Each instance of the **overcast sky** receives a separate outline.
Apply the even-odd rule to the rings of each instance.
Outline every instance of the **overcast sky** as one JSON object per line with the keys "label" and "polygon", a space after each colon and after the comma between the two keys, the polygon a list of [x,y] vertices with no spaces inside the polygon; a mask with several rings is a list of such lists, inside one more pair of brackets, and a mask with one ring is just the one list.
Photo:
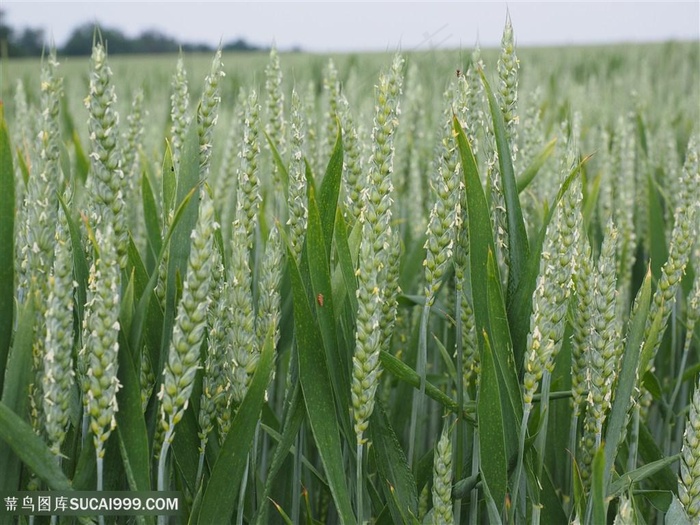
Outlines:
{"label": "overcast sky", "polygon": [[700,39],[700,2],[518,2],[476,2],[414,3],[394,2],[378,3],[344,2],[307,3],[293,2],[208,2],[33,2],[2,1],[7,22],[15,28],[32,27],[44,28],[60,47],[72,30],[80,24],[97,21],[105,27],[118,28],[131,37],[147,29],[157,29],[183,42],[204,42],[214,45],[241,37],[251,43],[269,45],[274,41],[281,50],[297,46],[310,52],[449,48],[471,48],[478,38],[483,47],[498,44],[508,8],[513,22],[517,44],[521,46]]}

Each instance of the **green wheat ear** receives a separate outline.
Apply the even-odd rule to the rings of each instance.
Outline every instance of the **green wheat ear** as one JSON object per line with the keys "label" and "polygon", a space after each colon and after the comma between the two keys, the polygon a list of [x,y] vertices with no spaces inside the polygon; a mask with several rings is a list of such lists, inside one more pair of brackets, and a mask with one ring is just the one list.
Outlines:
{"label": "green wheat ear", "polygon": [[67,233],[68,227],[65,215],[59,210],[59,221],[56,229],[53,271],[49,279],[49,293],[45,317],[46,333],[44,346],[46,350],[43,362],[43,408],[46,434],[53,453],[58,456],[65,437],[69,419],[71,394],[75,384],[75,376],[72,353],[73,333],[73,300],[74,286],[71,245]]}
{"label": "green wheat ear", "polygon": [[679,498],[685,509],[690,520],[700,520],[700,382],[699,382],[692,397],[688,414],[681,453],[680,474],[678,489]]}
{"label": "green wheat ear", "polygon": [[[42,62],[41,75],[41,94],[38,138],[34,140],[34,149],[30,150],[30,160],[34,173],[28,178],[20,211],[18,224],[24,244],[16,246],[21,255],[18,276],[18,298],[21,303],[31,302],[35,307],[37,323],[36,337],[32,349],[34,370],[34,380],[30,386],[30,417],[33,426],[38,433],[47,425],[43,418],[45,412],[41,409],[44,384],[43,377],[44,372],[43,362],[53,349],[45,346],[48,325],[44,322],[48,306],[47,300],[50,293],[51,273],[55,255],[55,238],[58,202],[56,196],[57,192],[63,192],[63,176],[60,158],[62,143],[60,123],[60,101],[63,91],[63,79],[59,76],[55,50],[51,50],[47,59]],[[34,291],[29,297],[30,290]]]}
{"label": "green wheat ear", "polygon": [[335,144],[336,126],[336,120],[339,116],[339,104],[341,87],[338,77],[338,72],[333,59],[329,59],[326,67],[324,71],[323,82],[325,109],[324,119],[325,127],[323,130],[324,143],[319,153],[323,154],[320,160],[322,166],[331,155]]}
{"label": "green wheat ear", "polygon": [[518,117],[517,113],[518,91],[518,76],[519,62],[515,50],[514,34],[510,16],[508,14],[501,42],[501,51],[498,62],[497,67],[500,82],[499,83],[500,106],[503,113],[508,141],[511,147],[511,155],[514,163],[517,157],[517,131]]}
{"label": "green wheat ear", "polygon": [[424,261],[426,305],[432,306],[444,275],[452,261],[455,242],[455,232],[459,229],[461,217],[460,208],[460,182],[457,170],[454,139],[450,130],[445,129],[438,169],[439,177],[435,177],[432,183],[435,200],[430,213],[425,243],[426,257]]}
{"label": "green wheat ear", "polygon": [[210,72],[205,79],[205,85],[197,111],[197,124],[199,143],[199,168],[201,180],[206,180],[208,176],[210,168],[212,147],[212,140],[216,124],[218,120],[218,111],[221,100],[220,91],[220,86],[221,80],[225,75],[221,58],[221,49],[218,48],[212,61]]}
{"label": "green wheat ear", "polygon": [[[228,403],[239,404],[243,399],[256,369],[260,354],[255,328],[255,314],[252,288],[253,276],[250,264],[250,255],[253,248],[255,231],[258,225],[261,202],[260,188],[261,184],[258,175],[258,158],[260,151],[258,137],[259,115],[260,109],[256,92],[251,91],[247,104],[241,156],[242,163],[238,173],[237,207],[232,229],[229,297],[228,301],[231,308],[229,371],[231,386],[231,397]],[[221,438],[228,432],[228,409],[226,414],[222,414],[220,422]]]}
{"label": "green wheat ear", "polygon": [[177,172],[179,166],[181,153],[184,145],[185,136],[191,120],[189,112],[189,106],[190,102],[187,77],[187,73],[185,69],[182,54],[180,54],[177,63],[176,70],[171,82],[171,122],[170,135],[173,164]]}
{"label": "green wheat ear", "polygon": [[112,82],[112,72],[108,63],[106,49],[99,43],[94,46],[92,53],[92,68],[90,76],[90,91],[85,103],[90,115],[88,126],[92,151],[90,155],[94,175],[88,180],[97,206],[93,211],[96,221],[112,226],[117,249],[119,266],[124,269],[127,258],[127,222],[123,212],[125,205],[124,201],[127,185],[122,166],[123,159],[119,145],[119,115],[116,110],[117,97]]}
{"label": "green wheat ear", "polygon": [[589,469],[593,456],[602,443],[603,424],[611,407],[614,393],[613,384],[616,380],[622,346],[620,340],[621,327],[617,317],[616,262],[615,258],[617,249],[618,234],[611,220],[607,226],[595,277],[593,290],[588,291],[592,296],[590,327],[585,341],[586,383],[588,393],[582,445],[583,460],[582,473],[586,481],[590,473]]}
{"label": "green wheat ear", "polygon": [[393,140],[398,122],[398,100],[401,92],[403,59],[398,56],[394,59],[390,73],[381,75],[377,96],[378,103],[373,128],[373,152],[370,162],[361,215],[363,236],[360,246],[359,265],[356,273],[358,281],[357,295],[359,307],[357,314],[357,326],[353,362],[351,392],[355,430],[359,444],[365,443],[364,434],[368,426],[368,420],[374,409],[375,396],[381,373],[379,354],[384,344],[382,326],[386,320],[383,314],[383,306],[386,301],[395,299],[385,297],[380,287],[384,277],[391,265],[391,254],[396,246],[392,236],[391,220],[393,155]]}
{"label": "green wheat ear", "polygon": [[190,400],[200,359],[200,347],[204,338],[209,304],[211,299],[211,282],[217,260],[210,255],[214,250],[214,235],[219,226],[214,219],[214,205],[207,191],[200,191],[200,207],[196,225],[191,234],[191,246],[181,300],[178,304],[172,336],[163,373],[163,380],[158,397],[160,401],[160,424],[164,433],[158,476],[159,490],[163,490],[164,485],[163,470],[168,448],[173,439],[176,425],[181,421]]}
{"label": "green wheat ear", "polygon": [[594,292],[596,280],[596,275],[592,258],[590,243],[587,236],[583,234],[581,241],[579,266],[574,278],[576,308],[573,320],[573,332],[571,342],[572,364],[572,391],[573,415],[576,419],[581,413],[587,390],[586,378],[588,369],[587,345],[591,327],[591,321],[595,308],[595,297]]}
{"label": "green wheat ear", "polygon": [[142,146],[145,134],[144,122],[148,115],[148,111],[144,107],[144,89],[138,89],[133,96],[130,113],[127,117],[128,126],[122,137],[123,160],[122,164],[125,177],[127,192],[126,196],[129,232],[138,246],[145,246],[146,242],[141,202],[142,198],[141,192],[142,158],[145,158],[145,150]]}
{"label": "green wheat ear", "polygon": [[574,266],[571,261],[577,261],[577,251],[581,225],[580,221],[581,183],[576,179],[558,205],[551,223],[547,229],[540,264],[540,270],[534,295],[526,353],[524,381],[524,401],[526,407],[531,407],[533,398],[545,371],[551,372],[557,355],[562,346],[569,297],[573,284]]}
{"label": "green wheat ear", "polygon": [[[24,244],[17,247],[22,256],[19,271],[19,297],[23,300],[33,283],[43,303],[48,294],[47,287],[48,277],[54,254],[54,235],[57,219],[56,191],[62,192],[63,176],[60,161],[61,136],[60,127],[60,101],[63,91],[63,80],[58,74],[58,63],[55,50],[51,50],[49,55],[42,65],[41,76],[41,113],[38,140],[35,139],[37,152],[34,162],[36,175],[29,178],[22,208],[25,220],[21,225]],[[46,304],[39,304],[39,315],[45,308]]]}
{"label": "green wheat ear", "polygon": [[306,204],[307,188],[307,183],[304,158],[304,151],[306,131],[306,124],[302,107],[302,102],[297,91],[293,88],[291,100],[291,155],[289,171],[288,206],[288,220],[290,243],[293,249],[298,263],[300,262],[306,228],[308,212]]}
{"label": "green wheat ear", "polygon": [[200,440],[200,452],[203,456],[210,434],[213,430],[217,412],[225,398],[225,393],[230,387],[226,371],[228,352],[228,325],[227,321],[228,309],[227,297],[228,285],[224,278],[224,269],[218,249],[212,250],[212,275],[210,301],[207,317],[207,349],[203,366],[202,391],[198,421],[200,428],[199,436]]}
{"label": "green wheat ear", "polygon": [[103,458],[105,443],[116,426],[115,414],[117,410],[116,394],[120,384],[117,378],[119,345],[120,273],[116,248],[116,235],[110,223],[106,224],[104,229],[98,229],[95,233],[99,254],[90,269],[83,332],[84,343],[79,359],[82,363],[82,379],[86,410],[89,417],[89,427],[94,436],[95,448],[99,459]]}
{"label": "green wheat ear", "polygon": [[432,516],[434,525],[449,525],[454,523],[454,517],[452,505],[452,444],[450,434],[451,425],[447,419],[444,424],[441,436],[435,448],[433,464],[433,480],[432,497],[433,505]]}
{"label": "green wheat ear", "polygon": [[[270,52],[269,61],[265,69],[266,113],[265,132],[274,142],[280,156],[285,160],[287,149],[287,132],[284,111],[285,98],[282,88],[283,76],[276,47],[274,45]],[[281,201],[284,186],[276,163],[272,163],[273,186],[276,200]],[[282,202],[276,202],[274,208],[277,215],[282,206]]]}
{"label": "green wheat ear", "polygon": [[661,274],[650,311],[645,332],[645,337],[650,337],[653,321],[657,315],[661,315],[662,324],[661,328],[657,333],[656,340],[652,342],[652,350],[653,356],[649,363],[649,368],[653,367],[653,360],[660,346],[668,320],[676,300],[677,292],[679,288],[697,236],[698,199],[700,195],[700,173],[697,146],[697,138],[692,136],[688,144],[685,163],[682,170],[681,181],[682,192],[678,198],[678,204],[674,214],[674,225],[670,242],[668,258],[661,270]]}
{"label": "green wheat ear", "polygon": [[355,121],[350,110],[350,106],[347,99],[344,94],[341,94],[339,102],[340,112],[340,116],[343,132],[344,160],[344,181],[346,197],[346,206],[350,211],[352,219],[356,221],[359,220],[362,209],[362,192],[365,186],[365,180],[363,176],[363,172],[364,160],[362,154],[362,146]]}

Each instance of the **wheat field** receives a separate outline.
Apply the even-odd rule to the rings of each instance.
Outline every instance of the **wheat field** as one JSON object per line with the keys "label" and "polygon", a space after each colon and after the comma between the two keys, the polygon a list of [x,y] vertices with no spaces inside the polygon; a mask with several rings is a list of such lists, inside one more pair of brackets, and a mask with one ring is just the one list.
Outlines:
{"label": "wheat field", "polygon": [[113,58],[98,37],[90,59],[11,60],[3,64],[0,166],[0,496],[15,491],[178,491],[184,506],[181,516],[14,517],[0,514],[0,523],[292,523],[465,523],[694,524],[700,520],[700,283],[698,128],[700,116],[700,48],[697,42],[520,50],[508,20],[499,49],[336,55],[265,53]]}

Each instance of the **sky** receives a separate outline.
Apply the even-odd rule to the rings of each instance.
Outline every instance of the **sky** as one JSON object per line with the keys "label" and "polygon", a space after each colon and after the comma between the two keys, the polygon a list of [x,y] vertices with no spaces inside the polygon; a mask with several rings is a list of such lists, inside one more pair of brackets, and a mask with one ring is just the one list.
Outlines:
{"label": "sky", "polygon": [[322,52],[420,50],[439,48],[471,48],[478,40],[483,47],[498,46],[507,12],[511,15],[517,46],[528,46],[683,40],[700,40],[700,2],[521,2],[386,2],[382,3],[356,2],[109,2],[103,1],[81,2],[39,1],[2,1],[7,23],[17,29],[27,27],[42,28],[60,47],[76,26],[97,21],[104,27],[117,28],[132,37],[147,29],[156,29],[183,42],[204,42],[214,46],[241,38],[253,44],[270,45],[274,42],[281,51],[297,46],[306,51]]}

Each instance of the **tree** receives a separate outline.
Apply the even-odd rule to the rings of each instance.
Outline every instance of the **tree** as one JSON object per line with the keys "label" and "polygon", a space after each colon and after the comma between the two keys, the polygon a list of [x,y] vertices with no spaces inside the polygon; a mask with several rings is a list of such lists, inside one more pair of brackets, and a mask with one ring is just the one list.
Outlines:
{"label": "tree", "polygon": [[140,34],[140,35],[134,42],[133,48],[134,52],[145,53],[168,53],[177,52],[179,48],[177,41],[173,38],[166,35],[156,30],[147,30]]}
{"label": "tree", "polygon": [[223,47],[223,50],[228,51],[255,51],[263,49],[261,48],[250,44],[243,39],[239,37],[237,40],[226,43]]}
{"label": "tree", "polygon": [[25,28],[19,33],[5,22],[6,12],[0,8],[0,56],[20,57],[27,56],[40,56],[43,50],[45,41],[44,29],[32,28]]}
{"label": "tree", "polygon": [[36,56],[41,55],[44,49],[45,41],[44,30],[42,29],[25,28],[19,37],[14,40],[14,44],[17,49],[17,56]]}
{"label": "tree", "polygon": [[133,52],[134,47],[133,42],[118,29],[106,28],[101,28],[97,27],[90,22],[80,26],[74,30],[61,50],[61,53],[69,56],[80,55],[91,55],[93,40],[96,37],[101,39],[105,44],[110,54],[120,54]]}
{"label": "tree", "polygon": [[[212,52],[214,47],[205,43],[180,43],[174,38],[154,29],[144,31],[136,38],[129,38],[120,29],[99,27],[91,23],[86,23],[74,29],[63,46],[58,49],[59,54],[71,56],[91,55],[93,42],[97,38],[104,42],[110,54],[155,53],[174,53],[181,49],[186,52]],[[20,31],[10,26],[6,20],[6,10],[0,7],[0,57],[6,56],[13,57],[40,56],[44,50],[46,42],[44,28],[24,28]],[[223,50],[253,51],[262,49],[239,38],[224,45]]]}
{"label": "tree", "polygon": [[14,32],[10,26],[6,24],[5,19],[6,14],[4,10],[0,8],[0,56],[4,56],[8,54],[11,56],[14,56],[12,43]]}
{"label": "tree", "polygon": [[11,27],[6,24],[5,19],[6,14],[4,10],[0,8],[0,41],[8,43],[12,39],[13,31]]}

